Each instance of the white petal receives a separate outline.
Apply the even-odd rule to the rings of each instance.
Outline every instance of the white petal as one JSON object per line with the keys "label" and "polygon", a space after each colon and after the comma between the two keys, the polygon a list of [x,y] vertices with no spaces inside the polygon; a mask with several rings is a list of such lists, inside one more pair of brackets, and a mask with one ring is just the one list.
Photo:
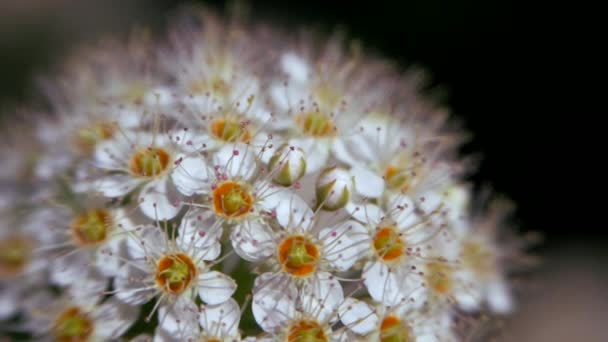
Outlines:
{"label": "white petal", "polygon": [[194,256],[203,260],[214,260],[218,257],[221,250],[221,246],[220,241],[223,229],[220,222],[216,221],[214,216],[210,211],[190,210],[182,220],[179,229],[180,234],[176,243],[184,250],[193,250]]}
{"label": "white petal", "polygon": [[306,313],[314,317],[319,321],[324,322],[332,318],[337,311],[339,304],[344,300],[343,290],[339,281],[329,273],[325,272],[319,272],[314,276],[309,278],[302,288],[300,295],[302,310]]}
{"label": "white petal", "polygon": [[402,296],[399,293],[397,280],[395,274],[389,271],[389,268],[384,264],[380,262],[368,262],[364,267],[363,275],[364,279],[364,283],[370,295],[373,299],[386,305],[393,305],[399,302]]}
{"label": "white petal", "polygon": [[505,314],[509,313],[513,311],[513,301],[509,290],[507,286],[504,281],[496,281],[489,283],[486,290],[487,292],[487,299],[490,309],[494,312],[501,314]]}
{"label": "white petal", "polygon": [[79,278],[82,272],[88,269],[89,256],[87,252],[83,250],[78,250],[78,251],[59,256],[51,261],[52,270],[50,273],[51,281],[57,285],[66,286],[76,282]]}
{"label": "white petal", "polygon": [[225,338],[229,337],[238,336],[238,331],[240,316],[241,315],[239,306],[234,299],[229,299],[223,303],[216,305],[208,305],[200,310],[199,322],[204,331],[211,332],[220,332],[220,336]]}
{"label": "white petal", "polygon": [[135,260],[143,260],[147,255],[154,258],[159,256],[164,252],[167,241],[166,233],[156,226],[144,226],[140,229],[127,236],[127,242],[126,246],[128,254]]}
{"label": "white petal", "polygon": [[347,298],[340,306],[339,311],[339,315],[342,322],[349,330],[361,335],[366,335],[376,328],[378,317],[372,306],[364,302],[354,298]]}
{"label": "white petal", "polygon": [[289,75],[292,80],[299,83],[303,83],[307,81],[310,72],[309,67],[305,60],[293,53],[286,53],[281,56],[280,62],[282,71]]}
{"label": "white petal", "polygon": [[95,258],[96,265],[100,271],[105,275],[109,277],[114,276],[119,269],[122,263],[120,257],[122,256],[124,248],[123,247],[123,239],[115,237],[113,237],[103,246],[97,249]]}
{"label": "white petal", "polygon": [[323,229],[319,234],[319,238],[322,240],[324,257],[332,266],[341,271],[346,271],[361,257],[363,253],[369,246],[369,241],[370,237],[366,229],[358,222],[350,220],[345,222],[340,223],[333,227]]}
{"label": "white petal", "polygon": [[273,254],[275,245],[273,232],[267,226],[261,222],[255,221],[246,221],[232,229],[231,238],[232,245],[237,254],[245,260],[253,262],[259,262],[269,257]]}
{"label": "white petal", "polygon": [[101,192],[104,196],[112,198],[123,196],[129,193],[135,189],[138,185],[142,183],[142,179],[139,179],[126,174],[115,175],[107,176],[94,182],[93,185],[93,190]]}
{"label": "white petal", "polygon": [[290,145],[301,148],[303,150],[306,157],[306,174],[310,174],[320,170],[327,166],[327,162],[329,158],[331,143],[329,139],[323,139],[306,138],[302,139],[291,139],[289,142]]}
{"label": "white petal", "polygon": [[233,178],[239,177],[247,180],[253,176],[257,170],[257,166],[255,160],[254,152],[248,145],[240,144],[230,144],[223,147],[214,155],[213,160],[214,166],[220,166],[220,172],[225,173],[228,177]]}
{"label": "white petal", "polygon": [[383,216],[384,218],[384,213],[380,207],[374,204],[359,204],[351,202],[345,206],[346,211],[355,219],[359,221],[367,224],[372,227],[373,227],[382,221]]}
{"label": "white petal", "polygon": [[169,87],[156,87],[145,94],[143,98],[143,102],[146,106],[162,110],[166,109],[170,107],[176,103],[176,98]]}
{"label": "white petal", "polygon": [[206,163],[203,158],[198,156],[188,157],[182,154],[178,156],[176,160],[178,160],[177,164],[171,175],[172,180],[178,191],[187,196],[190,196],[196,193],[200,193],[207,188],[209,180]]}
{"label": "white petal", "polygon": [[286,322],[295,317],[295,297],[291,297],[282,291],[268,288],[253,294],[252,310],[255,320],[262,329],[267,332],[274,332],[286,324]]}
{"label": "white petal", "polygon": [[380,197],[383,193],[385,188],[385,183],[383,179],[375,173],[363,167],[359,166],[353,166],[350,171],[351,175],[353,176],[355,187],[356,192],[361,195],[368,198],[376,198]]}
{"label": "white petal", "polygon": [[143,214],[152,219],[157,220],[167,220],[171,219],[177,215],[181,209],[182,205],[181,201],[174,199],[172,202],[169,198],[174,196],[168,190],[166,179],[160,179],[160,180],[149,182],[141,191],[139,197],[139,207]]}
{"label": "white petal", "polygon": [[132,325],[137,318],[139,313],[139,308],[134,306],[127,305],[118,301],[116,298],[112,297],[107,300],[94,310],[95,330],[95,336],[110,340],[118,338]]}
{"label": "white petal", "polygon": [[[308,204],[298,195],[289,190],[279,190],[272,198],[266,199],[263,205],[269,210],[274,210],[278,223],[285,228],[289,228],[297,226],[306,229],[310,228],[314,215]],[[274,208],[270,207],[272,202],[275,206]]]}
{"label": "white petal", "polygon": [[176,341],[183,340],[187,337],[198,335],[199,331],[198,322],[198,309],[195,303],[188,299],[184,300],[179,300],[171,305],[160,306],[158,313],[159,322],[159,328],[169,336],[173,337],[175,339],[169,338],[169,340]]}
{"label": "white petal", "polygon": [[230,298],[236,289],[236,284],[233,279],[217,271],[212,271],[208,272],[205,272],[199,275],[198,279],[199,295],[204,302],[208,304],[218,304],[223,302]]}
{"label": "white petal", "polygon": [[74,282],[68,287],[68,291],[71,297],[78,303],[82,305],[94,305],[99,302],[108,284],[108,279],[93,267],[81,273],[78,280]]}
{"label": "white petal", "polygon": [[415,211],[415,206],[412,200],[407,196],[399,194],[392,197],[389,201],[387,211],[391,213],[391,219],[394,220],[399,228],[408,228],[414,224],[419,221],[419,219]]}
{"label": "white petal", "polygon": [[[148,280],[151,275],[135,267],[126,264],[122,266],[114,280],[114,286],[116,290],[116,297],[123,302],[132,305],[140,305],[145,303],[151,299],[155,294],[155,288],[148,288],[149,284],[144,283],[147,278]],[[140,268],[145,268],[145,264],[140,264]]]}

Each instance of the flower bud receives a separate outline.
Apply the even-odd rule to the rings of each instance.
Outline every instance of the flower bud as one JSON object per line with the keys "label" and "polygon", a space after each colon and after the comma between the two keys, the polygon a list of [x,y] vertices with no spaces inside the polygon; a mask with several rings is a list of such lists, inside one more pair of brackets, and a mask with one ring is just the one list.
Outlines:
{"label": "flower bud", "polygon": [[318,203],[323,206],[323,209],[333,211],[344,207],[349,202],[351,193],[353,188],[353,183],[352,178],[349,172],[341,168],[335,167],[330,167],[321,172],[316,183],[316,195]]}
{"label": "flower bud", "polygon": [[285,144],[279,147],[269,162],[269,168],[273,175],[273,181],[278,184],[285,186],[289,186],[293,184],[306,174],[306,162],[303,150],[302,149]]}

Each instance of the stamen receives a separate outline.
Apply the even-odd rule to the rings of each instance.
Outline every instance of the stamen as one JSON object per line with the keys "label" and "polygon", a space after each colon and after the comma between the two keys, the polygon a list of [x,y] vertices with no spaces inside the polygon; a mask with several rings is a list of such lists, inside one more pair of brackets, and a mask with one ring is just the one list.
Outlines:
{"label": "stamen", "polygon": [[156,276],[156,282],[161,289],[171,294],[178,294],[184,291],[189,286],[191,282],[196,276],[197,272],[197,268],[190,257],[186,254],[178,253],[179,254],[165,255],[158,262]]}
{"label": "stamen", "polygon": [[303,277],[307,276],[313,273],[316,269],[319,256],[319,250],[315,244],[303,236],[299,235],[288,237],[281,242],[278,249],[278,258],[279,262],[283,267],[284,271],[294,276]]}
{"label": "stamen", "polygon": [[163,173],[169,166],[171,157],[167,151],[161,148],[153,147],[141,149],[134,153],[129,162],[129,169],[134,176],[143,177],[154,177]]}

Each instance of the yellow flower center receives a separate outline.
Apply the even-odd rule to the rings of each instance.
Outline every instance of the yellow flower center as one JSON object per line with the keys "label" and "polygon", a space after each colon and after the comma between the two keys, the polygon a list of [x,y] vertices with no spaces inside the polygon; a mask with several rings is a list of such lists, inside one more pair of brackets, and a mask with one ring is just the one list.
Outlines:
{"label": "yellow flower center", "polygon": [[288,331],[287,342],[325,342],[329,341],[325,334],[323,327],[315,321],[309,320],[301,320],[294,323],[290,326]]}
{"label": "yellow flower center", "polygon": [[249,142],[251,138],[251,134],[244,123],[234,118],[217,118],[212,120],[209,128],[212,135],[216,138],[222,140],[226,142]]}
{"label": "yellow flower center", "polygon": [[84,127],[79,130],[73,140],[75,147],[83,153],[87,154],[92,152],[97,144],[102,141],[110,139],[115,135],[116,129],[116,125],[112,123],[105,122],[101,122]]}
{"label": "yellow flower center", "polygon": [[84,342],[89,340],[93,333],[94,327],[94,322],[90,319],[88,315],[76,307],[70,307],[60,314],[55,322],[53,329],[53,333],[57,341],[64,342]]}
{"label": "yellow flower center", "polygon": [[157,266],[156,279],[157,285],[166,292],[172,294],[178,294],[184,291],[195,277],[197,273],[197,269],[191,258],[187,254],[177,253],[178,254],[167,255],[163,256],[158,262]]}
{"label": "yellow flower center", "polygon": [[141,177],[154,177],[160,175],[168,168],[170,161],[170,155],[165,149],[154,147],[141,149],[134,153],[129,162],[129,168],[132,174]]}
{"label": "yellow flower center", "polygon": [[335,135],[336,131],[333,121],[328,115],[322,113],[316,112],[307,113],[296,115],[296,123],[305,134],[310,136],[319,137],[326,137]]}
{"label": "yellow flower center", "polygon": [[393,227],[381,227],[376,233],[373,240],[373,245],[378,257],[385,261],[392,261],[404,255],[405,249],[405,245],[400,236],[398,231]]}
{"label": "yellow flower center", "polygon": [[12,276],[22,273],[21,272],[28,263],[30,259],[33,246],[33,244],[30,240],[23,237],[14,236],[0,241],[0,278]]}
{"label": "yellow flower center", "polygon": [[440,262],[433,262],[428,264],[427,265],[427,271],[425,272],[426,282],[429,287],[430,288],[437,293],[445,295],[451,292],[453,284],[452,277],[452,270],[447,264]]}
{"label": "yellow flower center", "polygon": [[78,245],[87,245],[96,244],[105,241],[109,232],[113,226],[112,218],[107,209],[91,209],[76,217],[71,226],[73,238]]}
{"label": "yellow flower center", "polygon": [[252,195],[247,186],[231,181],[225,181],[217,186],[214,190],[212,195],[214,204],[214,209],[217,215],[229,218],[236,218],[248,214],[252,208],[254,200]]}
{"label": "yellow flower center", "polygon": [[409,342],[414,341],[412,332],[410,327],[406,323],[402,321],[396,316],[388,316],[383,319],[380,328],[380,342]]}
{"label": "yellow flower center", "polygon": [[300,235],[285,238],[280,244],[278,250],[278,258],[279,262],[283,267],[284,271],[294,276],[303,277],[307,276],[314,272],[317,266],[317,262],[319,255],[319,250],[316,245],[305,237]]}

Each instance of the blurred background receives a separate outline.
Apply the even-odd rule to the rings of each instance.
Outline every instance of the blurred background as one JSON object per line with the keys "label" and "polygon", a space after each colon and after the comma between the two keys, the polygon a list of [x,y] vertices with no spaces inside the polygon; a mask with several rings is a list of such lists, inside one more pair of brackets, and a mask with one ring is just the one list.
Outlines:
{"label": "blurred background", "polygon": [[[541,232],[545,240],[531,252],[542,259],[540,267],[517,283],[520,294],[518,314],[505,321],[503,341],[608,341],[608,252],[606,248],[605,223],[592,222],[599,202],[591,199],[584,192],[595,187],[601,179],[586,171],[584,152],[575,147],[579,137],[578,123],[589,119],[589,114],[576,104],[573,111],[566,110],[566,103],[574,98],[567,76],[574,70],[585,70],[591,66],[561,59],[571,48],[584,53],[579,36],[561,28],[550,7],[536,8],[516,6],[512,1],[450,0],[346,2],[320,2],[254,1],[247,1],[253,18],[275,22],[294,29],[312,26],[330,32],[338,26],[377,52],[404,65],[422,65],[433,77],[428,91],[441,91],[445,103],[473,134],[473,139],[465,148],[465,152],[481,154],[480,169],[471,179],[478,184],[490,184],[497,192],[507,195],[518,204],[517,216],[520,230]],[[59,61],[72,47],[108,34],[125,34],[133,25],[148,26],[162,31],[169,17],[179,6],[194,1],[156,0],[0,0],[0,109],[25,102],[33,92],[31,80],[39,72]],[[221,1],[204,1],[208,5],[220,10],[227,5]]]}

